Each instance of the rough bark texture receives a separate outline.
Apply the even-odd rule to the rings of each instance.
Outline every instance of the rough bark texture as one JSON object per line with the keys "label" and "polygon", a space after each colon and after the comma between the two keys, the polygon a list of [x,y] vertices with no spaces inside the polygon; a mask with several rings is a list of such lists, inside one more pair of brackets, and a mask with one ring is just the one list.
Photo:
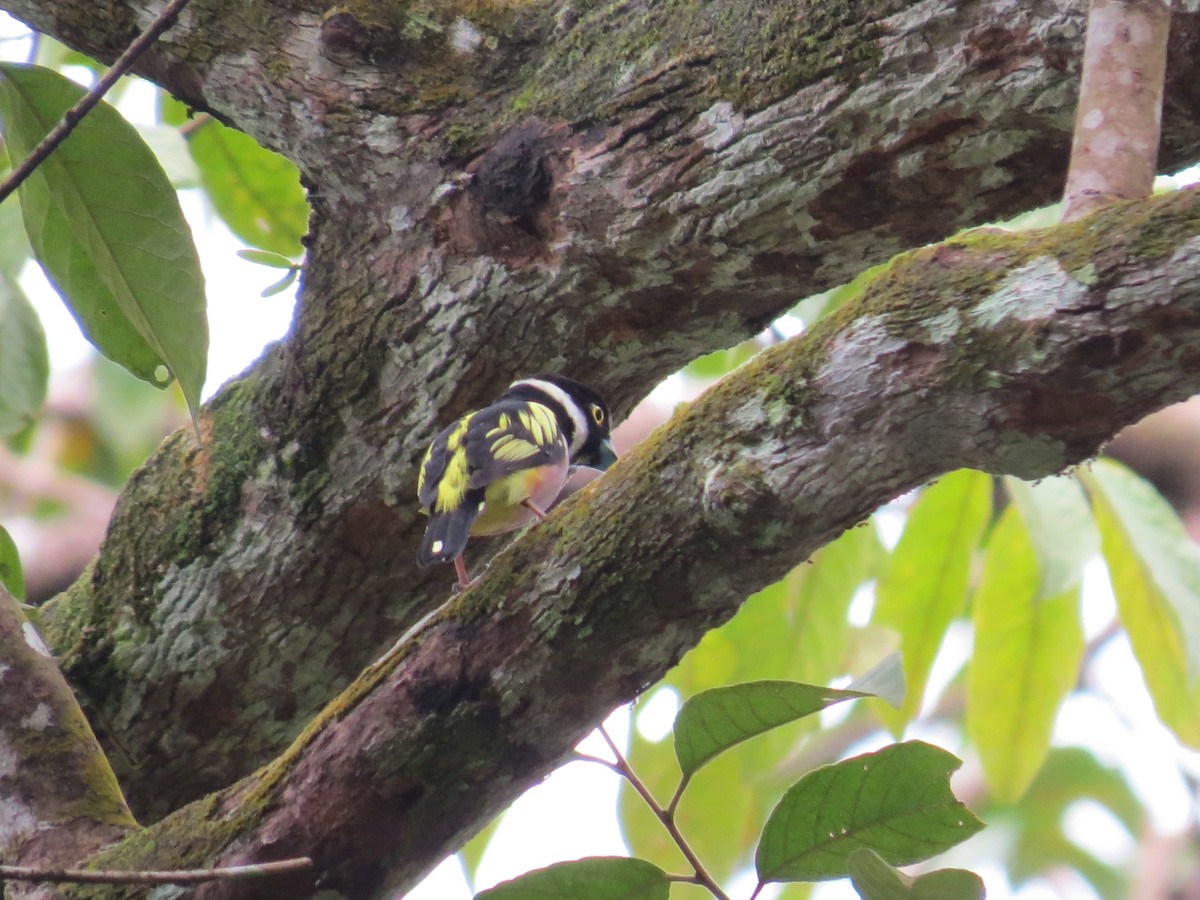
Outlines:
{"label": "rough bark texture", "polygon": [[1064,197],[1064,219],[1076,219],[1110,203],[1149,196],[1156,173],[1170,17],[1171,0],[1092,0],[1089,13],[1074,137]]}
{"label": "rough bark texture", "polygon": [[[0,590],[0,861],[13,865],[54,866],[64,860],[82,859],[136,827],[108,762],[87,723],[72,692],[55,665],[46,646],[10,596]],[[38,889],[17,883],[5,897],[32,897]]]}
{"label": "rough bark texture", "polygon": [[[732,617],[749,590],[762,588],[893,496],[959,466],[1038,479],[1084,460],[1115,430],[1149,410],[1200,390],[1200,190],[1105,211],[1099,217],[1039,235],[973,235],[897,259],[858,302],[806,336],[767,351],[709,391],[616,466],[493,559],[481,582],[430,616],[345,692],[278,761],[215,797],[200,801],[98,859],[106,867],[159,867],[189,851],[193,862],[229,864],[302,853],[316,860],[321,897],[386,898],[406,888],[511,800],[554,768],[600,717],[656,680],[710,629]],[[307,889],[296,882],[270,887],[215,883],[192,894],[201,898],[294,898]]]}
{"label": "rough bark texture", "polygon": [[[247,772],[286,745],[317,710],[412,623],[446,599],[451,575],[411,565],[422,524],[413,500],[417,460],[437,428],[517,375],[558,368],[595,384],[623,411],[662,375],[698,354],[745,338],[800,297],[846,280],[900,250],[1055,199],[1061,188],[1073,115],[1084,2],[694,2],[355,3],[337,6],[197,0],[144,64],[145,74],[297,161],[310,188],[313,214],[303,289],[291,335],[203,410],[204,448],[181,431],[128,484],[95,567],[47,613],[54,644],[103,736],[135,807],[152,818]],[[1097,415],[1079,423],[1050,381],[995,407],[974,407],[965,396],[907,409],[919,431],[904,431],[900,412],[878,413],[907,444],[856,419],[829,420],[837,445],[868,447],[885,467],[865,494],[876,498],[974,457],[1014,471],[1043,472],[1080,457],[1119,424],[1172,393],[1128,394],[1128,406],[1107,398],[1117,374],[1087,396]],[[158,7],[141,1],[0,0],[0,6],[78,48],[110,60]],[[1200,159],[1196,12],[1177,14],[1169,69],[1163,164],[1169,170]],[[674,593],[697,589],[698,623],[711,624],[732,611],[722,589],[692,582],[656,532],[644,532],[616,579],[651,579],[652,570],[675,571]],[[613,668],[605,701],[625,695],[684,650],[691,623],[665,625],[672,645],[628,649],[595,665]],[[560,756],[537,729],[497,758],[505,774],[475,809],[490,810]],[[744,502],[805,531],[809,549],[846,524],[815,499],[805,516],[753,488]],[[738,463],[734,429],[722,468],[709,466],[719,521],[722,478],[756,484],[754,450]],[[868,349],[899,353],[867,324],[845,333],[862,379],[875,370]],[[1097,331],[1086,338],[1099,367],[1132,348]],[[1053,428],[1065,419],[1081,430],[1028,443],[1018,425]],[[943,468],[908,469],[906,458],[924,444],[937,450]],[[441,691],[435,669],[422,709],[462,699]],[[571,738],[595,710],[554,721]],[[980,427],[942,435],[941,424],[966,417]],[[785,560],[767,545],[763,573],[779,572]],[[740,522],[739,489],[729,487],[730,523]],[[1009,372],[980,354],[978,372]],[[444,761],[440,777],[460,783],[463,774]]]}

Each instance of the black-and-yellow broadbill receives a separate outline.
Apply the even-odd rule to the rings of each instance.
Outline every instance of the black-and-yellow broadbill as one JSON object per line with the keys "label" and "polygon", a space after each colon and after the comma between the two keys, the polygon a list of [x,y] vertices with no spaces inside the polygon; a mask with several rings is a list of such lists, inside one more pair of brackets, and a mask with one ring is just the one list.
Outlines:
{"label": "black-and-yellow broadbill", "polygon": [[490,535],[510,531],[541,517],[562,491],[572,464],[604,470],[616,460],[610,437],[609,411],[600,396],[584,385],[559,375],[545,374],[516,381],[491,405],[461,417],[438,434],[426,454],[419,475],[418,500],[430,518],[417,559],[419,566],[454,561],[460,586],[470,585],[463,556],[469,535]]}

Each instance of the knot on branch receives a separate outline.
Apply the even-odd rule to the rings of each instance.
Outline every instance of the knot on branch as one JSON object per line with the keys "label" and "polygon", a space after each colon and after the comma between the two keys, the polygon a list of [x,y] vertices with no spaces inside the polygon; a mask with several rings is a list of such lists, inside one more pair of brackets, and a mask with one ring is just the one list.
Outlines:
{"label": "knot on branch", "polygon": [[531,119],[510,129],[468,169],[472,179],[454,207],[445,238],[465,255],[488,255],[513,265],[547,257],[547,244],[556,229],[555,186],[566,170],[566,127]]}
{"label": "knot on branch", "polygon": [[514,225],[530,235],[541,238],[545,235],[537,217],[549,200],[553,181],[552,162],[558,146],[554,129],[541,121],[532,120],[512,128],[480,159],[470,187],[481,202],[483,214]]}
{"label": "knot on branch", "polygon": [[779,540],[788,534],[790,515],[768,477],[769,470],[761,461],[742,458],[728,462],[716,463],[705,478],[702,503],[705,522],[720,536],[736,537],[739,542],[750,545],[757,550],[774,550]]}
{"label": "knot on branch", "polygon": [[344,65],[371,60],[374,43],[369,31],[352,13],[337,10],[323,20],[320,27],[320,46],[322,54],[331,61]]}

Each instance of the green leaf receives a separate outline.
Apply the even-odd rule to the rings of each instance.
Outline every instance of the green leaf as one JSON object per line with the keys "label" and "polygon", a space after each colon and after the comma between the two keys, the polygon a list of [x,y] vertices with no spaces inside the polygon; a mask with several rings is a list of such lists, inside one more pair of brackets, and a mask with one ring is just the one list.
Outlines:
{"label": "green leaf", "polygon": [[761,348],[754,340],[741,343],[731,348],[712,352],[696,359],[683,369],[683,375],[705,381],[711,381],[723,376],[756,355]]}
{"label": "green leaf", "polygon": [[[21,212],[18,203],[0,203],[0,275],[15,282],[32,253],[21,217]],[[2,140],[0,143],[0,182],[9,176],[10,168]]]}
{"label": "green leaf", "polygon": [[[196,254],[175,193],[154,157],[133,128],[109,105],[101,103],[85,118],[66,141],[25,182],[19,190],[25,225],[37,258],[96,348],[141,378],[163,388],[175,376],[193,413],[197,408],[205,373],[207,345],[203,280]],[[55,71],[0,62],[0,115],[5,140],[14,159],[24,159],[84,90]]]}
{"label": "green leaf", "polygon": [[507,813],[502,813],[493,818],[490,822],[458,850],[457,854],[465,872],[468,884],[473,887],[477,880],[479,867],[481,863],[488,846],[498,830]]}
{"label": "green leaf", "polygon": [[476,894],[477,900],[605,900],[668,900],[670,881],[661,869],[644,860],[620,857],[598,857],[557,864],[534,871]]}
{"label": "green leaf", "polygon": [[1064,816],[1068,808],[1077,801],[1087,799],[1106,807],[1124,826],[1135,842],[1146,817],[1141,803],[1120,771],[1102,765],[1091,752],[1078,747],[1054,748],[1020,804],[994,810],[993,817],[999,825],[1007,820],[1016,839],[1010,846],[1006,867],[1014,887],[1052,868],[1074,867],[1105,900],[1118,900],[1129,895],[1128,874],[1124,866],[1099,859],[1075,844],[1064,831]]}
{"label": "green leaf", "polygon": [[1021,506],[1009,505],[989,539],[985,564],[974,602],[975,645],[968,671],[967,730],[979,753],[987,781],[998,798],[1013,801],[1027,789],[1048,754],[1053,723],[1059,707],[1076,682],[1085,644],[1078,611],[1079,595],[1078,581],[1057,596],[1043,597],[1041,592],[1048,582],[1058,587],[1071,583],[1064,566],[1048,574],[1038,565],[1046,559],[1035,551],[1023,514],[1034,505],[1028,496]]}
{"label": "green leaf", "polygon": [[[812,714],[836,703],[873,695],[861,690],[840,690],[787,681],[758,681],[713,689],[694,696],[684,703],[675,721],[674,740],[677,758],[685,780],[717,755],[741,742],[784,724]],[[890,679],[885,675],[865,676],[891,689]],[[894,674],[898,669],[896,657],[884,661],[888,669]]]}
{"label": "green leaf", "polygon": [[1146,573],[1153,581],[1154,590],[1171,611],[1183,638],[1190,670],[1193,675],[1200,671],[1200,548],[1191,540],[1175,512],[1150,484],[1120,464],[1109,460],[1100,460],[1084,478],[1095,500],[1101,495],[1105,504],[1119,520],[1124,538],[1143,565]]}
{"label": "green leaf", "polygon": [[273,268],[290,270],[295,270],[297,266],[293,260],[274,252],[255,249],[241,249],[235,252],[239,257],[251,262]]}
{"label": "green leaf", "polygon": [[[795,568],[780,582],[791,609],[790,621],[795,638],[785,638],[792,649],[789,657],[790,671],[772,673],[808,683],[823,684],[847,672],[850,633],[847,612],[855,593],[860,586],[878,575],[888,557],[870,521],[850,529],[815,554],[808,563]],[[877,652],[869,659],[878,659]]]}
{"label": "green leaf", "polygon": [[872,850],[856,850],[849,858],[849,867],[853,886],[864,900],[983,900],[985,892],[982,880],[972,872],[959,869],[945,869],[927,873],[914,879],[896,870]]}
{"label": "green leaf", "polygon": [[23,601],[25,598],[25,586],[22,568],[17,548],[6,528],[0,525],[0,583],[15,599]]}
{"label": "green leaf", "polygon": [[[780,581],[749,598],[729,624],[710,632],[663,681],[684,698],[735,682],[775,679],[823,683],[851,671],[847,659],[861,652],[862,635],[846,625],[846,609],[858,586],[876,576],[884,557],[873,527],[851,528]],[[714,878],[726,882],[751,861],[753,842],[783,791],[799,776],[779,765],[820,723],[813,717],[767,733],[724,752],[694,777],[676,812],[677,822]],[[637,794],[623,785],[618,807],[625,839],[634,853],[670,870],[680,864],[679,851]],[[654,743],[644,738],[634,729],[628,759],[653,792],[666,799],[677,787],[681,776],[672,740]],[[871,650],[864,658],[874,662],[893,648]]]}
{"label": "green leaf", "polygon": [[249,136],[209,119],[188,133],[189,150],[200,171],[201,180],[214,207],[233,233],[248,245],[289,257],[297,257],[304,251],[301,241],[307,230],[309,208],[297,169],[290,161],[262,147]]}
{"label": "green leaf", "polygon": [[904,865],[931,857],[968,838],[984,826],[950,791],[949,776],[962,762],[946,751],[916,740],[897,744],[815,770],[803,778],[785,794],[766,823],[756,857],[757,872],[761,881],[819,881],[847,876],[849,855],[860,848],[873,849],[892,865]]}
{"label": "green leaf", "polygon": [[1100,553],[1100,543],[1095,521],[1079,483],[1073,478],[1055,477],[1033,484],[1007,475],[1004,480],[1006,491],[1019,510],[1038,562],[1040,581],[1037,598],[1042,599],[1058,596],[1082,585],[1083,567]]}
{"label": "green leaf", "polygon": [[4,274],[0,274],[0,386],[0,437],[7,438],[29,427],[41,409],[46,397],[49,373],[49,364],[45,333],[34,309],[20,288]]}
{"label": "green leaf", "polygon": [[298,278],[299,269],[290,269],[284,276],[261,291],[259,295],[263,298],[267,298],[286,291]]}
{"label": "green leaf", "polygon": [[961,470],[948,475],[921,493],[910,513],[903,533],[878,586],[873,621],[896,630],[900,635],[907,695],[898,715],[883,709],[878,711],[895,734],[918,712],[933,662],[948,627],[965,607],[972,559],[990,515],[992,484],[989,475],[970,470]]}
{"label": "green leaf", "polygon": [[1160,718],[1187,745],[1200,748],[1200,681],[1196,678],[1197,632],[1200,628],[1200,555],[1172,510],[1151,486],[1117,463],[1101,460],[1080,476],[1090,492],[1120,616]]}
{"label": "green leaf", "polygon": [[200,186],[200,178],[198,169],[190,153],[185,139],[178,128],[161,125],[153,126],[138,126],[138,131],[161,165],[171,185],[178,190],[194,188]]}

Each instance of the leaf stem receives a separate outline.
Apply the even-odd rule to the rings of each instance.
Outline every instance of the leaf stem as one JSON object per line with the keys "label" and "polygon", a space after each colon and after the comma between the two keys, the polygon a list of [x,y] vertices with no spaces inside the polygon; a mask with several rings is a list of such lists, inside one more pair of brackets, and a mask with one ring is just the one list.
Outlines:
{"label": "leaf stem", "polygon": [[601,723],[598,730],[617,760],[616,764],[608,765],[625,778],[646,803],[665,828],[695,872],[695,882],[709,890],[719,900],[730,900],[707,872],[679,830],[674,819],[673,810],[669,811],[658,804],[646,786],[636,775],[614,741]]}
{"label": "leaf stem", "polygon": [[0,202],[4,201],[69,135],[79,123],[100,101],[116,82],[127,72],[146,49],[172,25],[189,0],[170,0],[146,30],[135,39],[91,89],[70,109],[65,112],[61,120],[43,139],[20,165],[15,168],[0,186]]}

